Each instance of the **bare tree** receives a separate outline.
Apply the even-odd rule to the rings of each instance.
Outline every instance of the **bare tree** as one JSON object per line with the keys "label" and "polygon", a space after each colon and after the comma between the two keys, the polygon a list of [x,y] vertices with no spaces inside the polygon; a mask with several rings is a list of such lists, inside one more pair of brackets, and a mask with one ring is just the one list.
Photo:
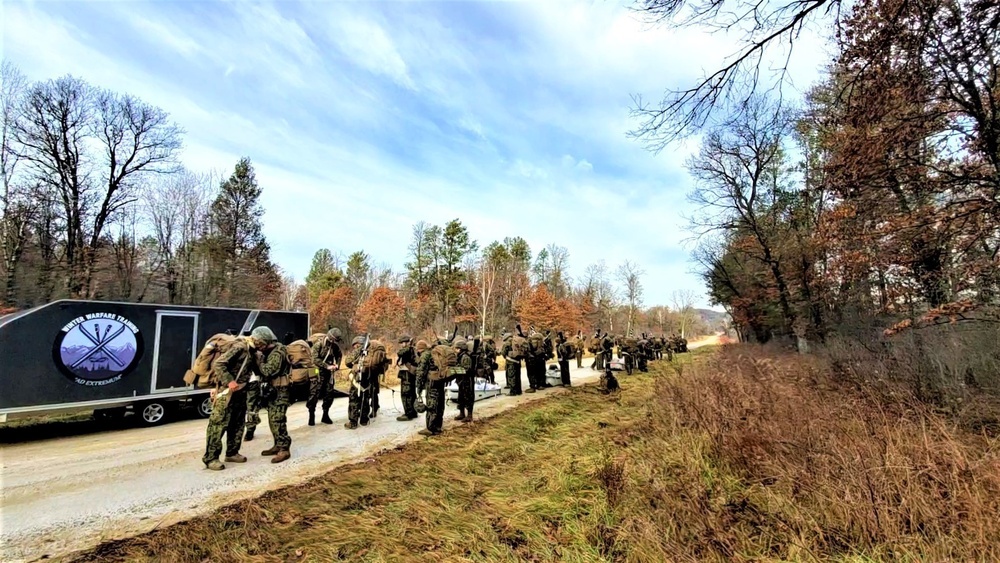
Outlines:
{"label": "bare tree", "polygon": [[174,305],[183,302],[191,303],[195,300],[193,292],[185,290],[191,286],[198,275],[195,262],[195,244],[205,228],[212,187],[217,183],[210,174],[196,174],[186,170],[159,178],[148,186],[143,193],[145,219],[156,240],[167,302]]}
{"label": "bare tree", "polygon": [[[743,32],[738,51],[718,68],[704,75],[691,87],[667,91],[661,101],[652,105],[639,96],[633,96],[632,116],[642,121],[638,128],[630,132],[630,136],[644,140],[651,150],[660,151],[673,141],[697,132],[717,113],[738,119],[746,109],[745,103],[756,94],[779,93],[789,82],[788,65],[796,41],[810,22],[830,18],[839,27],[841,0],[784,0],[768,3],[751,0],[637,0],[634,9],[653,25],[665,25],[671,28],[697,27],[710,31]],[[766,59],[780,47],[787,48],[783,62],[779,62],[776,68]]]}
{"label": "bare tree", "polygon": [[481,336],[486,334],[490,316],[493,307],[494,297],[494,290],[496,286],[498,272],[500,268],[500,264],[485,252],[482,252],[478,258],[477,265],[476,278],[478,289],[478,300],[476,304],[476,309],[481,319],[480,334]]}
{"label": "bare tree", "polygon": [[2,195],[0,201],[0,253],[5,279],[4,303],[10,307],[16,304],[15,290],[17,271],[28,238],[29,228],[38,208],[37,199],[31,197],[22,177],[17,176],[20,157],[14,134],[20,108],[27,84],[23,75],[10,61],[3,61],[0,67],[0,138],[0,174],[2,178]]}
{"label": "bare tree", "polygon": [[618,277],[622,284],[627,302],[627,327],[626,334],[631,335],[635,319],[635,314],[642,301],[643,288],[640,279],[645,273],[638,265],[630,261],[626,260],[618,269]]}
{"label": "bare tree", "polygon": [[694,308],[696,297],[695,292],[688,290],[675,290],[672,294],[672,302],[678,323],[681,337],[686,338],[689,329],[695,321],[697,317],[697,313]]}
{"label": "bare tree", "polygon": [[618,304],[619,296],[609,278],[608,270],[605,262],[603,260],[588,266],[584,275],[586,280],[585,285],[586,290],[592,293],[597,313],[597,324],[613,331],[614,323],[613,313]]}
{"label": "bare tree", "polygon": [[29,89],[15,131],[16,140],[24,148],[20,156],[30,164],[38,181],[52,191],[61,204],[65,226],[66,288],[71,296],[88,296],[98,248],[106,226],[117,212],[134,201],[138,182],[147,174],[173,169],[173,155],[180,146],[180,130],[169,122],[165,112],[130,96],[95,90],[82,80],[68,76],[55,80],[36,84]]}

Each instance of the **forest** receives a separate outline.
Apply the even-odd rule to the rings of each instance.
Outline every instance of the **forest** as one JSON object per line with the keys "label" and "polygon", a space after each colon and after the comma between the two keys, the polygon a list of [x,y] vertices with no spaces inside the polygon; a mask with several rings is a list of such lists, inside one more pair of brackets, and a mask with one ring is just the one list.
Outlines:
{"label": "forest", "polygon": [[130,95],[100,89],[73,75],[30,84],[16,66],[3,62],[2,166],[3,188],[0,240],[3,306],[8,310],[34,306],[61,298],[310,311],[314,330],[339,327],[349,335],[369,331],[389,338],[402,334],[442,333],[460,322],[464,332],[496,333],[517,323],[542,329],[592,332],[598,325],[607,331],[694,335],[724,328],[716,318],[710,327],[695,309],[696,295],[690,291],[674,291],[671,306],[643,306],[643,267],[627,260],[614,267],[602,262],[589,265],[579,280],[570,279],[568,249],[553,243],[534,252],[522,237],[514,236],[480,245],[457,218],[441,226],[415,220],[408,248],[409,260],[400,271],[360,250],[317,248],[309,274],[300,282],[276,264],[264,232],[263,186],[258,183],[250,157],[239,160],[229,173],[188,171],[178,163],[185,131],[164,111]]}

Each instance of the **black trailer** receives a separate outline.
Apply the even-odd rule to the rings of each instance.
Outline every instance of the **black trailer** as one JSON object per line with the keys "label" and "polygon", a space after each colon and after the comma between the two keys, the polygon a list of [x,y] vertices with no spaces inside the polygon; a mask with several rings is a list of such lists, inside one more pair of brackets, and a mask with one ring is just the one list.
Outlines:
{"label": "black trailer", "polygon": [[228,331],[239,334],[259,326],[269,326],[280,340],[290,332],[296,339],[308,338],[309,320],[308,313],[73,300],[60,300],[42,306],[0,317],[0,422],[16,417],[86,410],[95,410],[95,416],[116,416],[131,408],[146,425],[161,423],[170,409],[183,402],[195,406],[200,416],[207,417],[212,412],[207,391],[184,384],[183,376],[204,343],[211,335]]}

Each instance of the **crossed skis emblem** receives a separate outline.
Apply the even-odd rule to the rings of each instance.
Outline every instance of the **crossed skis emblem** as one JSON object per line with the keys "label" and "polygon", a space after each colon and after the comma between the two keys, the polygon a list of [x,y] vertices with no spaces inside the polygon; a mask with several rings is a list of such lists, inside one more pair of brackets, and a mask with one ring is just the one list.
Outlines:
{"label": "crossed skis emblem", "polygon": [[[96,337],[89,334],[82,326],[78,327],[79,331],[91,341],[95,346],[73,364],[70,368],[76,368],[99,352],[103,350],[127,328],[124,324],[119,327],[119,329],[109,336],[112,326],[113,325],[107,324],[102,338],[99,323],[94,325]],[[121,368],[127,367],[113,354],[106,355]]]}

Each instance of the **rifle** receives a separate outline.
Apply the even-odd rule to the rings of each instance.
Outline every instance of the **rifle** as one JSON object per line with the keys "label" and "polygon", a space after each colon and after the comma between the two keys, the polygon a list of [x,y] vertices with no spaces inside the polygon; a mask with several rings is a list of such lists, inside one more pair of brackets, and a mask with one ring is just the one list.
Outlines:
{"label": "rifle", "polygon": [[522,339],[525,335],[524,335],[522,330],[520,324],[517,324],[516,327],[517,330],[520,337],[521,335]]}

